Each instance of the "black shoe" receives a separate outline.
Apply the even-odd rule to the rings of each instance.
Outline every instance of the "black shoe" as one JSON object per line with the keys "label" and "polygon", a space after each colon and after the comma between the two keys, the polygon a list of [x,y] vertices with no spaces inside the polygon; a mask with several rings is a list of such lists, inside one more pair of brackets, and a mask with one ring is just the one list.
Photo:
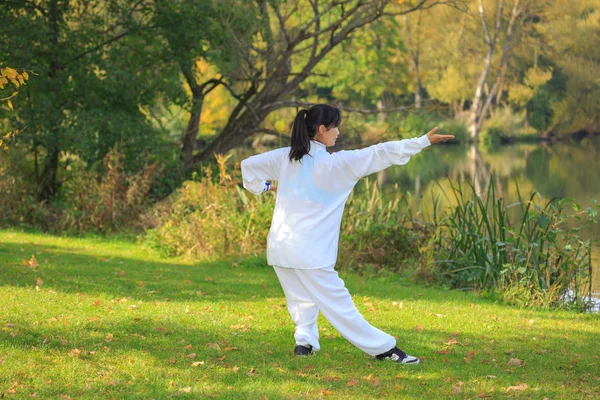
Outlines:
{"label": "black shoe", "polygon": [[395,347],[389,351],[376,356],[377,360],[391,360],[403,364],[407,364],[414,365],[419,364],[419,358],[412,356],[407,355],[406,353],[396,347]]}
{"label": "black shoe", "polygon": [[312,350],[312,346],[311,345],[305,346],[301,345],[297,345],[295,348],[294,352],[295,356],[305,356],[314,354]]}

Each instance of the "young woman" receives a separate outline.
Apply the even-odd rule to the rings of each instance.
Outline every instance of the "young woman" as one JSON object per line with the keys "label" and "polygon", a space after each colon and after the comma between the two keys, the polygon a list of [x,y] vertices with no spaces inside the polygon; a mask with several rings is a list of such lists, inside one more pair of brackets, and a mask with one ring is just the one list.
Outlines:
{"label": "young woman", "polygon": [[[296,356],[307,355],[320,350],[317,320],[319,311],[350,342],[364,352],[381,360],[388,359],[404,364],[419,364],[419,358],[408,355],[397,347],[395,338],[369,324],[354,305],[352,298],[334,267],[336,263],[340,227],[345,203],[354,186],[363,177],[394,165],[405,165],[412,156],[431,144],[453,139],[452,135],[435,135],[436,128],[419,138],[380,143],[363,149],[328,153],[325,148],[334,145],[339,134],[338,127],[341,121],[340,109],[324,104],[317,104],[308,109],[299,111],[294,122],[290,147],[281,148],[250,157],[240,162],[244,188],[257,195],[267,191],[277,191],[275,207],[267,242],[267,261],[275,270],[285,295],[288,309],[295,326]],[[278,189],[271,185],[271,181],[278,181]]]}

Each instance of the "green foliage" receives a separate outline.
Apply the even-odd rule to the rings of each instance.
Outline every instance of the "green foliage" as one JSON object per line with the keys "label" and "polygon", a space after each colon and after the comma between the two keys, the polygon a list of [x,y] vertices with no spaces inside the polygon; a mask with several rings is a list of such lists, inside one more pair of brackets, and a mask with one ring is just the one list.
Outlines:
{"label": "green foliage", "polygon": [[396,139],[417,137],[421,136],[429,131],[439,124],[441,123],[441,118],[433,113],[427,112],[415,112],[403,115],[397,114],[392,118],[390,119],[389,124],[398,135]]}
{"label": "green foliage", "polygon": [[380,192],[377,182],[371,182],[367,178],[362,185],[364,189],[357,195],[354,191],[348,199],[342,222],[341,231],[340,248],[338,254],[338,262],[339,268],[360,271],[372,271],[405,272],[411,269],[410,261],[416,262],[419,255],[418,248],[429,235],[428,226],[422,225],[413,225],[412,221],[404,211],[409,210],[410,199],[405,194],[399,193],[390,200],[386,201]]}
{"label": "green foliage", "polygon": [[523,125],[523,113],[519,114],[515,113],[509,108],[497,109],[492,117],[491,117],[486,121],[480,134],[480,144],[488,150],[493,150],[498,148],[501,143],[501,138],[509,138],[520,137],[524,132]]}

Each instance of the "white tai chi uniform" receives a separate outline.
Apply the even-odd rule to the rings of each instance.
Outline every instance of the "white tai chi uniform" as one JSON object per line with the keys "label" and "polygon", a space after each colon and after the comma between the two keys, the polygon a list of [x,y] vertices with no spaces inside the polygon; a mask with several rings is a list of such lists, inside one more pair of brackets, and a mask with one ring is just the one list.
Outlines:
{"label": "white tai chi uniform", "polygon": [[325,144],[312,140],[309,153],[299,161],[289,161],[290,147],[281,148],[250,157],[240,162],[244,188],[257,195],[263,193],[266,181],[278,181],[275,209],[267,241],[267,261],[275,270],[285,295],[289,312],[296,327],[295,336],[297,345],[312,345],[315,351],[320,349],[317,322],[318,311],[322,312],[326,319],[349,341],[364,352],[374,356],[388,351],[396,345],[394,337],[370,325],[358,311],[349,293],[334,267],[336,262],[340,229],[344,206],[351,191],[360,178],[394,165],[402,165],[407,163],[411,157],[431,144],[426,135],[417,138],[381,143],[362,149],[327,153]]}

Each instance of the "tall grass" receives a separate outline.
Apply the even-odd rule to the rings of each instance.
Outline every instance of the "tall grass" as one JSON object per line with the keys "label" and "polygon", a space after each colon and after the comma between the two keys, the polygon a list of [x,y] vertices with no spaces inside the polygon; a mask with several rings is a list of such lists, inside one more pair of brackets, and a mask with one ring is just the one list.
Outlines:
{"label": "tall grass", "polygon": [[548,201],[542,206],[535,200],[542,197],[535,193],[524,199],[518,191],[518,202],[507,206],[503,198],[497,198],[492,178],[484,195],[479,197],[472,185],[452,184],[450,193],[443,193],[449,201],[449,195],[454,197],[454,204],[438,219],[430,222],[436,225],[436,233],[430,242],[437,257],[438,271],[456,287],[482,290],[499,294],[504,300],[518,304],[551,307],[574,306],[585,310],[591,297],[592,267],[591,263],[592,239],[582,239],[580,232],[594,222],[597,212],[593,207],[584,210],[571,199],[554,198]]}
{"label": "tall grass", "polygon": [[367,177],[359,190],[352,192],[348,199],[342,220],[340,248],[338,262],[338,268],[346,268],[359,271],[368,269],[378,271],[384,270],[394,272],[409,269],[419,260],[419,247],[425,244],[427,237],[432,234],[431,226],[427,224],[419,224],[413,219],[411,206],[412,198],[409,193],[398,191],[396,195],[390,199],[385,199],[376,181],[371,182]]}

